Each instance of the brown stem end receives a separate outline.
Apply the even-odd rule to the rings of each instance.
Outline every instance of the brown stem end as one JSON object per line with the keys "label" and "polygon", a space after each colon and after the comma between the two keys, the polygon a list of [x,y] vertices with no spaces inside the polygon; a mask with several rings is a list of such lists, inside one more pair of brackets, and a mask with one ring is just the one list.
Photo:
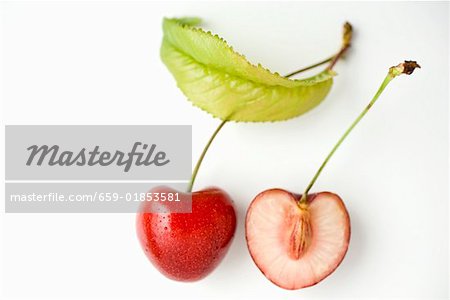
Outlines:
{"label": "brown stem end", "polygon": [[342,48],[346,48],[350,47],[353,34],[353,29],[352,25],[348,22],[345,22],[344,26],[343,27],[343,33]]}
{"label": "brown stem end", "polygon": [[389,69],[389,73],[394,77],[404,74],[409,75],[413,73],[416,68],[421,68],[421,66],[415,61],[407,61],[405,60],[404,62],[392,67]]}
{"label": "brown stem end", "polygon": [[345,22],[343,28],[343,33],[341,49],[340,50],[333,58],[327,69],[332,70],[335,65],[340,58],[344,56],[345,53],[351,45],[351,42],[353,34],[353,29],[352,25],[348,22]]}

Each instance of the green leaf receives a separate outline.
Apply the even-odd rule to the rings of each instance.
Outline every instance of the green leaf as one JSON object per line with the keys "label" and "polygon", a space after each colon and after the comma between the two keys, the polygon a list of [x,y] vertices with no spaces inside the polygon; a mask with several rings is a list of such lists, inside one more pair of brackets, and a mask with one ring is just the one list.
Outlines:
{"label": "green leaf", "polygon": [[301,80],[292,80],[282,76],[277,73],[273,73],[259,65],[253,65],[242,55],[236,52],[221,38],[194,26],[199,24],[201,20],[197,18],[191,18],[171,19],[165,18],[163,22],[163,31],[164,35],[161,50],[161,58],[176,80],[178,86],[194,105],[223,120],[228,120],[254,122],[277,121],[285,120],[298,116],[315,107],[326,97],[332,85],[333,71],[324,71],[315,76]]}

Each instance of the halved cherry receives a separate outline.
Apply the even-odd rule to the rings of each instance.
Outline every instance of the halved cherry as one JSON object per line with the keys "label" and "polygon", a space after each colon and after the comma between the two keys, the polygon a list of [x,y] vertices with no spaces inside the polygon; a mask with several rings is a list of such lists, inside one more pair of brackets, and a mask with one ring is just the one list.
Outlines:
{"label": "halved cherry", "polygon": [[246,220],[246,236],[248,248],[255,263],[265,276],[275,284],[286,289],[298,289],[314,285],[328,276],[339,266],[347,251],[350,238],[350,221],[348,213],[342,200],[338,195],[328,192],[309,194],[311,188],[332,156],[348,135],[370,109],[391,80],[401,74],[412,74],[415,68],[421,68],[415,61],[407,61],[389,69],[386,77],[374,97],[361,113],[345,132],[332,149],[301,196],[297,196],[287,191],[280,189],[270,189],[259,194],[252,202],[248,210]]}
{"label": "halved cherry", "polygon": [[344,204],[339,196],[333,193],[325,192],[308,196],[308,202],[300,205],[296,196],[289,192],[281,189],[270,189],[259,194],[252,202],[248,210],[246,220],[246,236],[248,248],[255,263],[265,276],[275,284],[286,289],[298,289],[316,284],[333,272],[342,261],[347,251],[350,237],[350,219]]}

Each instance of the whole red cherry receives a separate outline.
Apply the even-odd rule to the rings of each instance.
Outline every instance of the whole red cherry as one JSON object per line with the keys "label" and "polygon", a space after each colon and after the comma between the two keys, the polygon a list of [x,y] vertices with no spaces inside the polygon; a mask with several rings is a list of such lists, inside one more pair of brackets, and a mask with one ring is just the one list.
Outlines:
{"label": "whole red cherry", "polygon": [[[177,193],[181,201],[188,200],[192,197],[192,213],[151,212],[147,209],[141,208],[136,220],[137,234],[142,247],[150,261],[162,274],[171,279],[179,281],[194,281],[202,279],[214,270],[224,257],[227,252],[233,238],[236,228],[236,215],[233,203],[228,194],[218,188],[209,188],[188,194],[179,192],[169,187],[157,187],[150,192],[169,193]],[[171,202],[159,202],[158,205],[165,206],[170,210]],[[143,205],[150,205],[148,201]]]}

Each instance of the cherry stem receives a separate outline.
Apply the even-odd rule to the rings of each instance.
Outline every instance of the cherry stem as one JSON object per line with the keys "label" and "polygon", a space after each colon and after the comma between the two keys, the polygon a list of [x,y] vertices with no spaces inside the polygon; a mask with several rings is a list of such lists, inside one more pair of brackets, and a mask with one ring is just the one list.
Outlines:
{"label": "cherry stem", "polygon": [[373,98],[345,132],[334,146],[319,168],[311,181],[305,190],[298,204],[307,204],[307,196],[310,190],[314,184],[324,168],[327,164],[330,159],[336,151],[353,129],[360,121],[366,114],[374,104],[392,79],[402,74],[406,74],[408,75],[412,74],[415,68],[421,68],[415,61],[406,61],[398,65],[390,68],[388,73]]}
{"label": "cherry stem", "polygon": [[220,124],[216,129],[204,148],[197,162],[192,175],[187,191],[191,192],[197,175],[203,160],[210,146],[217,135],[222,128],[227,122],[229,120],[223,120]]}
{"label": "cherry stem", "polygon": [[[298,74],[317,67],[327,63],[331,62],[327,69],[327,70],[331,70],[337,62],[343,55],[350,46],[352,35],[352,27],[347,21],[344,25],[343,40],[342,45],[340,51],[336,54],[326,59],[314,64],[285,75],[284,77],[288,78]],[[193,186],[199,170],[205,156],[214,139],[222,128],[228,121],[227,118],[221,122],[212,135],[203,150],[197,162],[192,174],[187,190],[187,192],[192,192]]]}
{"label": "cherry stem", "polygon": [[298,74],[304,72],[322,65],[327,63],[331,61],[332,61],[335,56],[332,56],[328,58],[315,64],[311,65],[301,69],[297,70],[286,75],[284,77],[288,78]]}
{"label": "cherry stem", "polygon": [[330,64],[327,69],[332,70],[335,65],[338,61],[347,51],[350,47],[353,34],[353,29],[350,23],[346,22],[343,27],[343,33],[341,49],[339,51],[332,59]]}
{"label": "cherry stem", "polygon": [[285,75],[287,78],[309,70],[330,62],[329,67],[328,65],[327,70],[332,70],[336,64],[343,56],[350,47],[353,33],[353,29],[350,23],[346,22],[343,27],[342,44],[340,50],[334,55],[328,58],[317,63]]}
{"label": "cherry stem", "polygon": [[[222,128],[228,121],[229,120],[225,119],[219,125],[214,132],[205,146],[197,162],[192,174],[187,190],[187,192],[192,192],[193,186],[199,170],[205,156],[210,146],[217,135]],[[305,71],[316,67],[324,64],[332,60],[334,56],[315,64],[296,71],[289,74],[284,77],[290,77]]]}
{"label": "cherry stem", "polygon": [[[187,189],[187,192],[192,192],[192,189],[199,170],[205,156],[210,146],[217,135],[222,128],[228,121],[229,120],[225,119],[219,125],[214,132],[205,146],[197,162],[192,174],[190,182]],[[313,68],[329,62],[334,57],[331,57],[331,58],[315,64],[296,71],[285,76],[286,77],[290,77],[292,76]]]}

